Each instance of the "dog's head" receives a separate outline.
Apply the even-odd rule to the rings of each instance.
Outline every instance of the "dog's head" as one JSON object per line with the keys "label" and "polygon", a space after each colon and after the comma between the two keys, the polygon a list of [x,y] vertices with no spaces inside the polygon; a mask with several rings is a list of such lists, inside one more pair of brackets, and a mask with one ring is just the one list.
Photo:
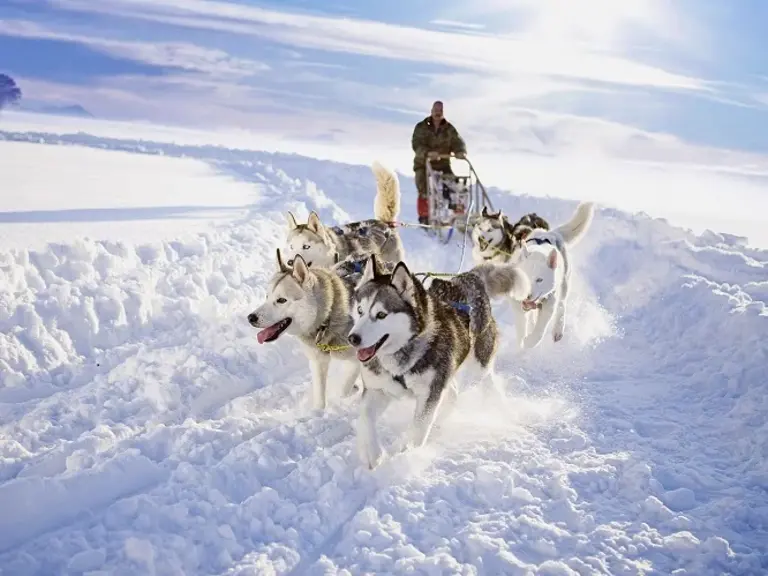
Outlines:
{"label": "dog's head", "polygon": [[278,248],[277,253],[278,270],[271,278],[266,300],[247,317],[249,323],[255,328],[260,329],[257,336],[259,343],[276,341],[283,333],[299,336],[307,333],[312,327],[316,318],[316,311],[310,298],[314,284],[318,280],[300,254],[294,257],[292,267],[286,266]]}
{"label": "dog's head", "polygon": [[487,207],[483,207],[480,220],[474,227],[472,231],[472,239],[474,244],[479,246],[482,251],[486,250],[489,247],[497,246],[503,242],[504,234],[504,217],[502,211],[495,213],[488,212]]}
{"label": "dog's head", "polygon": [[523,310],[531,310],[537,307],[541,302],[555,291],[557,278],[557,268],[559,264],[559,254],[555,247],[548,243],[539,244],[526,242],[522,244],[520,267],[529,277],[531,285],[530,295],[522,302]]}
{"label": "dog's head", "polygon": [[[312,211],[306,224],[299,224],[291,212],[287,212],[288,226],[288,231],[285,243],[285,250],[287,254],[300,254],[307,265],[317,267],[331,267],[335,262],[335,250],[331,243],[326,229],[321,222],[317,213]],[[289,266],[293,265],[293,258],[287,262]]]}
{"label": "dog's head", "polygon": [[375,255],[371,255],[367,261],[361,278],[355,290],[352,312],[354,323],[347,340],[357,351],[357,359],[364,363],[369,361],[379,354],[392,355],[407,344],[419,331],[419,324],[416,310],[421,296],[418,283],[403,261],[398,262],[391,274],[383,273]]}

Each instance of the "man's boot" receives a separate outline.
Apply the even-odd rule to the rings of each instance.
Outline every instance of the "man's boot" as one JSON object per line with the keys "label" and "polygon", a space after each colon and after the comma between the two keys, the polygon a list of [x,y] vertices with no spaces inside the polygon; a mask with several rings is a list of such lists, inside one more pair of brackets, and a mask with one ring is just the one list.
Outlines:
{"label": "man's boot", "polygon": [[417,206],[418,220],[420,224],[427,225],[428,221],[429,207],[427,198],[419,197],[417,201]]}

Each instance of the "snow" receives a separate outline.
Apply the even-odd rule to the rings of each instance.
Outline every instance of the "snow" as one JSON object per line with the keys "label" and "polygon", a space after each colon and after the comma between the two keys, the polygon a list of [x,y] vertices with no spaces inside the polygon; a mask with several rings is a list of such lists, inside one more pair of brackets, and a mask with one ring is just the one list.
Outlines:
{"label": "snow", "polygon": [[[738,236],[714,233],[698,236],[649,217],[601,207],[586,238],[574,250],[574,285],[564,340],[517,355],[510,338],[503,338],[498,363],[500,390],[465,390],[453,415],[424,448],[394,458],[372,472],[357,466],[355,436],[358,398],[334,399],[325,414],[308,408],[309,373],[306,360],[289,338],[261,346],[244,318],[263,298],[289,209],[302,219],[314,208],[326,222],[370,217],[375,183],[369,168],[288,155],[210,147],[151,145],[92,136],[75,146],[3,142],[0,159],[15,159],[4,172],[1,213],[109,210],[103,221],[42,218],[26,225],[3,220],[0,267],[0,574],[511,574],[566,575],[617,574],[758,575],[768,572],[768,293],[768,252],[746,246]],[[411,269],[455,272],[460,248],[439,246],[415,229],[402,229]],[[497,192],[493,199],[511,216],[533,209],[554,223],[570,217],[576,202]],[[404,400],[386,414],[382,441],[393,442],[408,422],[412,407]],[[415,187],[402,175],[404,219],[410,221]],[[200,206],[199,218],[163,213],[167,206]],[[495,306],[503,334],[514,330],[509,312],[502,302]],[[129,220],[119,218],[119,210],[148,209]]]}
{"label": "snow", "polygon": [[[0,169],[3,175],[3,197],[0,215],[0,243],[6,247],[41,248],[52,242],[65,242],[75,235],[97,238],[138,242],[192,233],[246,215],[249,207],[258,200],[259,186],[224,175],[202,161],[186,158],[170,158],[71,146],[50,146],[0,141]],[[215,187],[216,195],[209,193]]]}

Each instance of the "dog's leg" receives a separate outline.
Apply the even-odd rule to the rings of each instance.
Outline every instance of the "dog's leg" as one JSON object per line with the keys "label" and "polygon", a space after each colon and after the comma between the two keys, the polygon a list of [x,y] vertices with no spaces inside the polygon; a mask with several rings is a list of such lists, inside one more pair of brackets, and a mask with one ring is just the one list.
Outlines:
{"label": "dog's leg", "polygon": [[446,394],[451,395],[453,392],[447,392],[450,386],[448,382],[443,383],[434,380],[425,392],[427,393],[416,393],[416,406],[414,414],[414,418],[410,433],[410,441],[403,448],[404,451],[412,447],[420,447],[424,445],[428,439],[437,417],[442,407]]}
{"label": "dog's leg", "polygon": [[556,302],[553,296],[544,301],[541,308],[538,312],[537,321],[532,331],[525,339],[523,344],[525,348],[533,348],[539,344],[553,317],[556,309]]}
{"label": "dog's leg", "polygon": [[528,336],[528,316],[523,309],[519,302],[512,300],[512,312],[515,317],[515,342],[517,345],[518,349],[522,350],[525,337]]}
{"label": "dog's leg", "polygon": [[312,406],[314,410],[324,410],[327,405],[327,377],[330,361],[330,354],[324,353],[313,347],[308,347],[307,354],[309,358],[310,367],[312,378]]}
{"label": "dog's leg", "polygon": [[458,400],[459,392],[455,378],[449,381],[443,393],[442,403],[435,419],[434,423],[434,427],[440,427],[450,415],[454,409]]}
{"label": "dog's leg", "polygon": [[567,276],[564,276],[561,284],[560,293],[558,297],[553,329],[553,339],[556,343],[563,338],[565,325],[566,302],[569,290],[569,284]]}
{"label": "dog's leg", "polygon": [[390,397],[381,390],[368,388],[364,385],[357,431],[357,439],[358,455],[362,463],[370,469],[374,468],[381,462],[383,455],[377,432],[377,422],[391,401]]}
{"label": "dog's leg", "polygon": [[354,394],[355,384],[361,372],[361,367],[360,362],[355,359],[354,361],[350,361],[344,362],[344,374],[342,384],[341,398],[346,398],[351,396]]}

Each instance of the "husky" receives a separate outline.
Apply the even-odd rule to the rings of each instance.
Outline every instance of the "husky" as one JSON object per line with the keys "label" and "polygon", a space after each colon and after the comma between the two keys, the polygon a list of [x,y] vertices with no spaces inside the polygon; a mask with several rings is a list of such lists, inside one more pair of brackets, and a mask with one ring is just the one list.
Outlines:
{"label": "husky", "polygon": [[[400,212],[401,192],[397,175],[377,162],[373,162],[372,169],[377,185],[377,191],[374,200],[374,218],[332,227],[323,225],[317,213],[311,211],[306,224],[299,224],[291,211],[287,215],[289,227],[286,242],[288,254],[300,254],[307,264],[317,267],[330,267],[352,254],[376,254],[385,260],[395,262],[404,259],[404,248],[399,234],[394,224]],[[288,266],[293,263],[289,259]]]}
{"label": "husky", "polygon": [[524,241],[519,267],[529,278],[531,290],[521,304],[523,312],[537,311],[533,327],[530,331],[527,320],[516,319],[519,334],[523,334],[521,345],[525,348],[533,348],[540,343],[545,332],[554,318],[553,331],[553,340],[558,343],[564,335],[566,304],[569,292],[572,264],[568,249],[580,241],[590,226],[594,216],[594,203],[584,202],[578,205],[571,219],[552,230],[534,229]]}
{"label": "husky", "polygon": [[265,302],[247,316],[248,323],[260,330],[256,336],[260,344],[275,341],[284,334],[297,337],[309,362],[312,376],[312,407],[316,410],[324,410],[327,406],[327,377],[331,358],[344,362],[345,373],[342,383],[342,396],[347,397],[353,394],[355,383],[360,373],[360,365],[352,348],[347,344],[347,337],[352,327],[351,307],[353,291],[362,274],[345,275],[331,269],[318,267],[310,268],[301,255],[294,256],[292,267],[287,266],[282,259],[280,249],[277,249],[277,271],[271,278]]}
{"label": "husky", "polygon": [[448,280],[434,280],[427,290],[402,261],[398,262],[391,273],[382,273],[376,256],[372,254],[368,259],[353,296],[353,325],[348,337],[360,363],[363,386],[360,419],[358,425],[358,451],[361,461],[372,469],[380,463],[384,454],[377,436],[376,425],[378,419],[392,400],[408,396],[416,397],[416,409],[409,437],[399,451],[424,445],[434,424],[449,412],[459,395],[455,377],[459,368],[465,368],[465,362],[470,359],[478,369],[478,382],[493,369],[498,342],[498,329],[492,314],[491,305],[482,277],[470,271]]}
{"label": "husky", "polygon": [[548,222],[533,212],[522,216],[516,223],[511,224],[506,216],[500,211],[496,213],[489,213],[486,206],[482,211],[480,222],[473,227],[472,234],[473,249],[472,253],[475,264],[491,261],[501,263],[518,262],[524,239],[535,229],[549,230]]}

